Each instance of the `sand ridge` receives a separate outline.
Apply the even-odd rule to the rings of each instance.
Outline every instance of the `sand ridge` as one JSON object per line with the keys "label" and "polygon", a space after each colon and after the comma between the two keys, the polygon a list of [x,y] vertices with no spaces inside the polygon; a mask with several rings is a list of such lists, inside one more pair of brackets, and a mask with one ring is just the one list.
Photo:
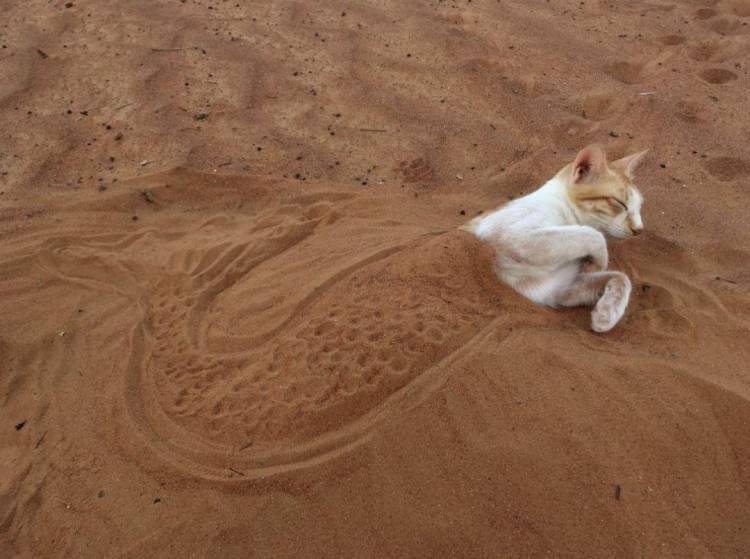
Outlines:
{"label": "sand ridge", "polygon": [[[0,30],[0,317],[0,557],[271,556],[746,557],[750,548],[750,385],[747,343],[750,327],[747,119],[749,8],[742,0],[687,2],[436,2],[430,3],[188,2],[5,2]],[[606,335],[590,333],[588,309],[543,309],[518,296],[492,276],[490,249],[456,228],[480,212],[536,188],[592,142],[604,143],[612,159],[650,147],[636,180],[645,196],[643,236],[610,246],[611,265],[633,279],[633,298],[622,324]]]}

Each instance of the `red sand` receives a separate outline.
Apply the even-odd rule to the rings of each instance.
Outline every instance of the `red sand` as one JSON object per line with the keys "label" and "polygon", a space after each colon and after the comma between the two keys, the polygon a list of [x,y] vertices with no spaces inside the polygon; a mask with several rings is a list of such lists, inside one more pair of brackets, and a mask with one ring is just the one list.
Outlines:
{"label": "red sand", "polygon": [[[745,0],[690,2],[463,2],[180,2],[6,0],[0,6],[0,557],[746,557],[750,555],[750,229],[748,225],[750,3]],[[491,273],[491,250],[455,228],[479,212],[536,188],[591,142],[603,143],[613,158],[651,147],[637,180],[646,197],[643,236],[611,247],[611,266],[632,276],[635,291],[625,320],[606,336],[590,332],[588,309],[553,310],[534,305],[502,285]]]}

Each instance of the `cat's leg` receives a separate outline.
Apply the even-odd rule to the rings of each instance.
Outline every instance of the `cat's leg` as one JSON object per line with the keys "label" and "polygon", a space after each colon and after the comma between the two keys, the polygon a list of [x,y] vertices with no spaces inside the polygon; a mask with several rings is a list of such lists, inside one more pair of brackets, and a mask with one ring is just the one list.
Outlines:
{"label": "cat's leg", "polygon": [[592,318],[592,329],[597,332],[605,332],[611,330],[623,316],[627,306],[631,290],[631,282],[624,273],[612,272],[580,273],[558,298],[558,304],[562,306],[570,306],[595,305],[591,314]]}
{"label": "cat's leg", "polygon": [[608,255],[605,237],[602,233],[588,226],[572,225],[568,226],[554,226],[541,228],[524,234],[514,249],[522,259],[531,264],[538,265],[561,265],[567,262],[586,259],[590,262],[589,266],[596,270],[606,270],[608,263]]}

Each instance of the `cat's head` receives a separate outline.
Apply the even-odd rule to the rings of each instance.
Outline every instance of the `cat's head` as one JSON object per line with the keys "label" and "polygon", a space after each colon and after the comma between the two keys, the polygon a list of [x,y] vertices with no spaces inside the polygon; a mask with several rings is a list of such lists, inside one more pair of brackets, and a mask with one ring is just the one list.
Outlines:
{"label": "cat's head", "polygon": [[634,184],[634,170],[648,150],[608,163],[602,146],[592,145],[580,151],[574,162],[561,171],[561,178],[567,181],[566,190],[568,198],[581,224],[590,226],[611,237],[618,239],[625,239],[641,233],[644,227],[640,213],[643,197]]}

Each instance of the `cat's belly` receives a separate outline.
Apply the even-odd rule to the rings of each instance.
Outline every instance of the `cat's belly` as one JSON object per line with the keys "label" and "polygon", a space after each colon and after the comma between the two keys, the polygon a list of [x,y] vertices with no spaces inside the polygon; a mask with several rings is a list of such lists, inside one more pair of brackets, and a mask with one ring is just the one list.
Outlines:
{"label": "cat's belly", "polygon": [[581,262],[573,261],[560,266],[534,266],[516,262],[498,257],[495,264],[495,272],[501,280],[529,299],[537,303],[553,307],[557,306],[556,302],[561,294],[565,291],[580,272]]}

